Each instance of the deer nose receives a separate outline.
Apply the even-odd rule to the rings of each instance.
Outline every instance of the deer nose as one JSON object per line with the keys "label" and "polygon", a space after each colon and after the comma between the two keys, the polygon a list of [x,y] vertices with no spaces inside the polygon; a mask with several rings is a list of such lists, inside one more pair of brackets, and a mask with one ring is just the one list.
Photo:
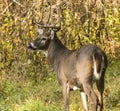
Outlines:
{"label": "deer nose", "polygon": [[34,49],[34,48],[32,44],[33,43],[29,43],[27,47],[27,48],[35,50]]}
{"label": "deer nose", "polygon": [[38,48],[32,43],[33,42],[29,43],[27,48],[34,50],[36,50]]}

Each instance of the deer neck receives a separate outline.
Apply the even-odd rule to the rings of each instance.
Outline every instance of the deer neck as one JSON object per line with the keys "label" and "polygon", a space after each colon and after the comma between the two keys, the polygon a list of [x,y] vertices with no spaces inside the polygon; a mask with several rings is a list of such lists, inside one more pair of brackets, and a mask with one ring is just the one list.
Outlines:
{"label": "deer neck", "polygon": [[52,66],[55,71],[56,63],[57,62],[59,62],[63,52],[68,50],[56,36],[53,40],[52,39],[48,49],[48,55],[47,59],[48,57],[48,61]]}

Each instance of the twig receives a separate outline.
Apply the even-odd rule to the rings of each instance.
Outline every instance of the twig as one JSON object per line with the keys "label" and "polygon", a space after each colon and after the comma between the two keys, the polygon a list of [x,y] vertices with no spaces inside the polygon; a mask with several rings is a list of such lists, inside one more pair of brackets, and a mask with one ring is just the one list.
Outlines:
{"label": "twig", "polygon": [[25,6],[18,2],[19,1],[13,0],[13,2],[14,2],[20,6],[22,7],[26,7]]}
{"label": "twig", "polygon": [[11,2],[4,10],[2,13],[3,15],[7,10],[7,9],[15,2]]}

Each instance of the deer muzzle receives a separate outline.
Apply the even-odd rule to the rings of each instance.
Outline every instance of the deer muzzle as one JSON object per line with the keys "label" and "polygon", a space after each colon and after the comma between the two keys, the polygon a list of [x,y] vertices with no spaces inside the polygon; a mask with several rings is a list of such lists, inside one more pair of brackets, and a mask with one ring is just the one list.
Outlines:
{"label": "deer muzzle", "polygon": [[28,44],[27,48],[34,50],[38,49],[37,48],[32,42]]}

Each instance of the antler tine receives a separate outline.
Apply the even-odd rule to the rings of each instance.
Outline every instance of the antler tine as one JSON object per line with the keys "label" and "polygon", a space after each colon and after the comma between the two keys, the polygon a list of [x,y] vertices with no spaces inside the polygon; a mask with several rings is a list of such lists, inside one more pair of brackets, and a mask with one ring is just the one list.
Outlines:
{"label": "antler tine", "polygon": [[41,0],[41,8],[40,6],[41,13],[41,17],[39,22],[42,23],[43,17],[44,13],[43,15],[44,11],[43,6],[44,0]]}
{"label": "antler tine", "polygon": [[50,0],[47,0],[47,4],[50,6],[47,8],[50,8],[47,15],[46,19],[46,23],[44,24],[49,24],[50,20],[51,12],[51,4]]}
{"label": "antler tine", "polygon": [[[57,3],[57,5],[52,5],[52,7],[49,1],[48,2],[50,6],[50,9],[48,17],[46,21],[46,24],[40,24],[42,23],[43,15],[44,10],[42,10],[42,17],[40,21],[41,22],[35,22],[36,24],[37,25],[42,28],[51,28],[55,30],[55,31],[59,31],[61,28],[61,24],[60,11],[60,2],[61,4],[60,0],[58,0]],[[51,17],[52,20],[52,16],[51,13],[52,15],[51,11],[54,11],[51,9],[53,9],[56,8],[57,10],[57,22],[60,24],[57,26],[53,25],[55,24],[49,25],[48,23]],[[42,3],[43,5],[43,0]]]}
{"label": "antler tine", "polygon": [[50,8],[49,13],[48,11],[48,15],[47,13],[46,15],[44,23],[43,21],[44,11],[45,13],[43,6],[44,0],[42,0],[41,5],[42,5],[41,10],[41,17],[39,22],[36,22],[35,20],[35,24],[42,28],[50,28],[54,26],[50,25],[52,26],[48,25],[49,23],[50,18],[51,14],[51,4],[49,0],[47,0],[47,4],[50,6],[47,8]]}
{"label": "antler tine", "polygon": [[59,24],[58,28],[59,26],[59,31],[61,28],[61,21],[60,12],[61,14],[60,9],[60,0],[58,0],[57,3],[57,16],[58,16],[57,20]]}
{"label": "antler tine", "polygon": [[[49,25],[43,26],[47,28],[48,27],[54,29],[55,31],[59,31],[61,27],[61,23],[60,14],[60,0],[57,0],[57,5],[52,5],[52,7],[49,3],[50,7],[50,12],[49,16],[51,20],[51,25]],[[60,24],[57,26],[55,26],[53,20],[54,22],[53,17],[54,9],[58,10],[57,11],[57,22]]]}

